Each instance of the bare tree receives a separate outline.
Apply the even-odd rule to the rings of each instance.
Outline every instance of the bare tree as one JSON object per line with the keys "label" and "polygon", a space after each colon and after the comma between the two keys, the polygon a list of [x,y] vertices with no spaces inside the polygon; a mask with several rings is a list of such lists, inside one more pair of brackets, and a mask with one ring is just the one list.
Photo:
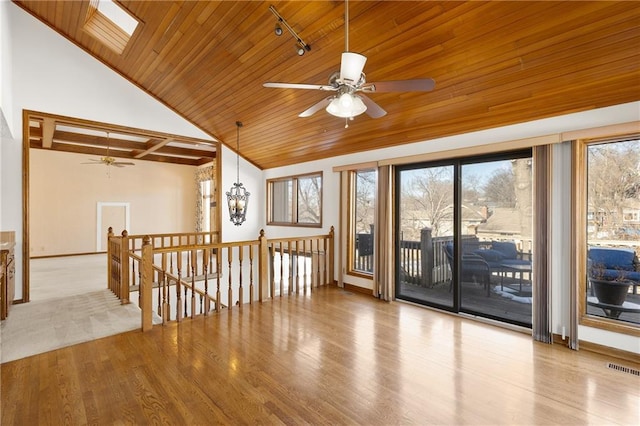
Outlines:
{"label": "bare tree", "polygon": [[[614,230],[623,225],[623,208],[630,203],[637,203],[637,198],[640,194],[640,140],[631,141],[588,145],[588,196],[589,210],[594,213],[601,230]],[[637,204],[633,206],[637,208]]]}
{"label": "bare tree", "polygon": [[367,171],[360,171],[355,174],[355,190],[356,194],[355,201],[355,233],[371,233],[371,226],[374,222],[376,181],[377,173],[374,169]]}
{"label": "bare tree", "polygon": [[302,177],[298,179],[298,222],[305,223],[320,223],[321,211],[320,199],[321,189],[321,179],[318,175],[311,177]]}
{"label": "bare tree", "polygon": [[[439,236],[444,233],[451,231],[450,225],[453,220],[453,167],[432,167],[417,171],[415,175],[402,190],[403,205],[400,212],[403,222],[412,222],[419,224],[418,228],[425,226],[431,226],[433,236]],[[412,230],[419,236],[419,229]],[[411,229],[416,227],[407,227],[403,226],[403,229]]]}
{"label": "bare tree", "polygon": [[516,200],[515,183],[515,177],[513,168],[502,168],[493,172],[491,176],[485,184],[482,189],[485,199],[489,202],[501,207],[515,207]]}

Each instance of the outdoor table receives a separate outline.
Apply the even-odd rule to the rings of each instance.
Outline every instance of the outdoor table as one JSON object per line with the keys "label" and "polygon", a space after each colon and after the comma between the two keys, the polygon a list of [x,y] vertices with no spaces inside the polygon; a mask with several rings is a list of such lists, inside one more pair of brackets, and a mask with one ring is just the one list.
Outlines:
{"label": "outdoor table", "polygon": [[[504,263],[500,265],[501,269],[501,272],[506,273],[506,272],[517,273],[519,274],[519,292],[522,293],[523,275],[525,273],[532,273],[532,268],[530,264],[514,264]],[[503,289],[503,276],[501,279],[501,289]]]}
{"label": "outdoor table", "polygon": [[640,313],[640,305],[633,303],[625,301],[622,305],[614,305],[610,304],[602,303],[595,297],[588,297],[587,300],[588,305],[598,307],[602,309],[608,318],[618,319],[622,312]]}

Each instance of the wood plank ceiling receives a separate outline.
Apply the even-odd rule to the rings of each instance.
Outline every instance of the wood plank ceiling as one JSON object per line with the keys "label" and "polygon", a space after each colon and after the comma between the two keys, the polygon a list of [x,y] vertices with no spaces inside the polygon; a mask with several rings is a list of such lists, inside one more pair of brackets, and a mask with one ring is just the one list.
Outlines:
{"label": "wood plank ceiling", "polygon": [[[236,121],[243,121],[240,154],[262,169],[418,141],[640,100],[640,2],[522,2],[350,1],[349,6],[349,49],[369,57],[364,70],[369,82],[430,77],[436,81],[435,91],[422,93],[381,93],[369,95],[389,113],[375,120],[363,113],[346,128],[343,121],[322,110],[309,118],[298,118],[298,114],[327,95],[319,91],[263,88],[266,81],[326,84],[329,75],[338,69],[344,46],[344,3],[339,1],[214,1],[119,1],[140,23],[122,53],[118,55],[82,29],[90,1],[17,1],[18,5],[215,138],[236,149]],[[293,38],[286,32],[278,38],[274,33],[276,19],[269,9],[272,4],[312,49],[303,56],[296,55]]]}

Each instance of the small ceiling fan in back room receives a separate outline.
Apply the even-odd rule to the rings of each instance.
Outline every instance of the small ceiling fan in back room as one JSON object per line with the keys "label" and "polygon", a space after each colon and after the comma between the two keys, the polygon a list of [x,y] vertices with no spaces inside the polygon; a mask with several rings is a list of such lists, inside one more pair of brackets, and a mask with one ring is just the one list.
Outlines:
{"label": "small ceiling fan in back room", "polygon": [[109,155],[110,151],[110,145],[109,132],[106,132],[107,144],[107,151],[106,156],[103,156],[98,159],[89,159],[89,161],[81,164],[102,164],[108,166],[122,167],[132,165],[132,166],[136,164],[132,162],[126,162],[118,161],[113,157]]}
{"label": "small ceiling fan in back room", "polygon": [[365,75],[363,71],[367,57],[358,53],[349,51],[349,34],[348,27],[349,23],[348,0],[345,0],[345,50],[342,54],[340,70],[331,74],[327,85],[302,84],[294,83],[267,82],[262,85],[268,88],[284,88],[328,91],[336,93],[323,99],[301,113],[298,117],[309,117],[323,108],[330,114],[337,117],[345,118],[345,128],[348,128],[348,120],[352,120],[356,116],[366,112],[371,118],[378,118],[386,115],[386,111],[364,93],[431,91],[435,86],[435,81],[430,78],[374,82],[366,82]]}

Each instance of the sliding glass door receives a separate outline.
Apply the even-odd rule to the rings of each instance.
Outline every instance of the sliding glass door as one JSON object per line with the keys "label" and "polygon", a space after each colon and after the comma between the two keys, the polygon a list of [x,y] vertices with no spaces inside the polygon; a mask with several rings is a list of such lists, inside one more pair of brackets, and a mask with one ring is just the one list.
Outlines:
{"label": "sliding glass door", "polygon": [[396,297],[456,312],[463,312],[530,327],[532,311],[532,166],[531,151],[461,159],[445,163],[431,163],[397,167],[396,216],[397,235],[396,254]]}
{"label": "sliding glass door", "polygon": [[[405,168],[399,171],[397,182],[399,188],[396,207],[398,226],[396,252],[397,277],[396,281],[397,297],[452,309],[455,304],[451,284],[454,225],[454,167],[451,163],[411,168]],[[446,253],[445,248],[451,250]]]}

